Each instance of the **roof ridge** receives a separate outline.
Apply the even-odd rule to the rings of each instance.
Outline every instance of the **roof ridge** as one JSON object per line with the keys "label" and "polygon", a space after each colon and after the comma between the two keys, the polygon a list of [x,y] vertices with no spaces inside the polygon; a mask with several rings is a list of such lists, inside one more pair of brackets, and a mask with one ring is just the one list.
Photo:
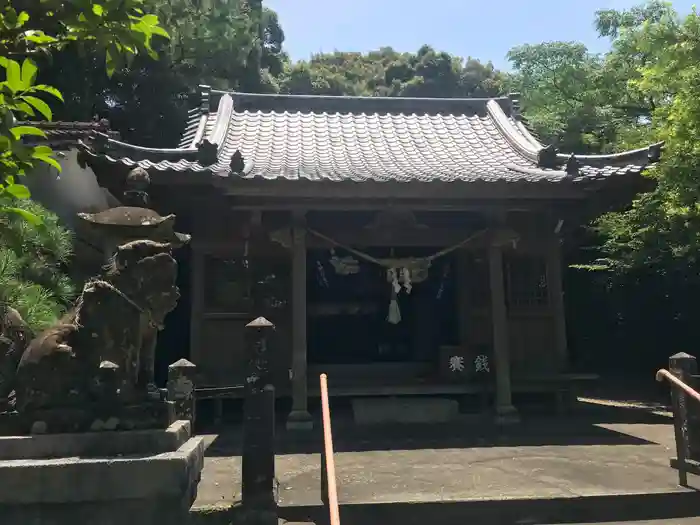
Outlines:
{"label": "roof ridge", "polygon": [[512,113],[512,100],[509,96],[491,97],[454,98],[442,97],[438,98],[418,97],[352,96],[260,93],[250,93],[209,89],[202,99],[202,106],[213,107],[211,95],[228,96],[233,100],[235,111],[290,112],[368,114],[468,114],[485,114],[487,102],[493,101],[501,106],[504,112],[509,115]]}
{"label": "roof ridge", "polygon": [[211,89],[211,94],[238,96],[254,98],[282,98],[293,99],[346,100],[393,101],[399,100],[418,101],[443,101],[482,102],[486,103],[490,100],[511,100],[509,96],[491,97],[428,97],[376,96],[336,95],[295,94],[271,93],[256,93],[220,90]]}

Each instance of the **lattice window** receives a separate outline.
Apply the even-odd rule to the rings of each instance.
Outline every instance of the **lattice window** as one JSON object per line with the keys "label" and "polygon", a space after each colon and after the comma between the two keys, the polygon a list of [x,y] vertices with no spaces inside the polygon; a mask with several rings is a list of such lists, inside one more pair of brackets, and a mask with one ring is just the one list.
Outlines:
{"label": "lattice window", "polygon": [[207,257],[205,261],[204,274],[204,282],[205,290],[204,295],[205,311],[210,312],[245,313],[249,310],[250,292],[245,271],[243,258],[231,258]]}
{"label": "lattice window", "polygon": [[468,302],[470,308],[479,309],[488,307],[490,304],[490,289],[489,278],[488,255],[484,254],[475,254],[467,259],[467,265],[466,276],[468,291]]}
{"label": "lattice window", "polygon": [[204,277],[204,287],[205,311],[209,313],[221,312],[230,313],[249,313],[252,306],[252,283],[256,283],[258,294],[263,304],[259,307],[264,311],[283,309],[288,305],[290,296],[290,263],[287,259],[268,257],[253,258],[250,262],[251,266],[251,275],[247,274],[244,258],[240,257],[229,258],[209,257],[205,260]]}
{"label": "lattice window", "polygon": [[548,305],[548,289],[546,260],[541,257],[508,254],[504,259],[504,272],[506,291],[507,306],[512,309],[524,309],[534,307],[544,307]]}

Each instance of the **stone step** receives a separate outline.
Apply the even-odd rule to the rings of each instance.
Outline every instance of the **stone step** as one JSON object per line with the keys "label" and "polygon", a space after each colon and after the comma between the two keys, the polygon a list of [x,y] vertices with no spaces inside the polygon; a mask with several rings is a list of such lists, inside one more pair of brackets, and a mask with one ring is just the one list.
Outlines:
{"label": "stone step", "polygon": [[[622,525],[700,525],[700,499],[695,491],[688,490],[683,492],[592,496],[573,498],[541,498],[480,501],[476,500],[464,502],[340,504],[341,525],[428,525],[537,525],[550,524],[591,525],[595,524]],[[279,507],[280,525],[330,525],[326,507],[319,505]],[[190,525],[242,525],[237,509],[224,506],[192,508]]]}
{"label": "stone step", "polygon": [[[700,524],[700,517],[691,517],[689,518],[679,518],[655,520],[633,521],[617,522],[613,524],[609,523],[606,525],[696,525]],[[601,524],[587,523],[571,523],[566,525],[599,525]],[[563,525],[565,524],[551,524],[554,525]]]}
{"label": "stone step", "polygon": [[[651,525],[681,525],[700,524],[700,499],[694,490],[676,492],[559,498],[507,499],[496,500],[422,503],[418,502],[403,503],[341,504],[341,525],[383,525],[387,524],[416,525],[434,524],[439,525],[532,525],[566,523],[596,523],[642,525],[645,519]],[[318,525],[329,525],[326,509],[321,505],[301,507],[284,507],[280,509],[280,516],[291,521],[311,520]]]}

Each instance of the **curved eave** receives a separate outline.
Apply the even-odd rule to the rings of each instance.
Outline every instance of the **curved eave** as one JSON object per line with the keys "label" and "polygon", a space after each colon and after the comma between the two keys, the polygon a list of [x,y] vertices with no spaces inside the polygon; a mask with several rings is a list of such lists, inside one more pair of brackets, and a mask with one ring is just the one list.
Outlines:
{"label": "curved eave", "polygon": [[[645,147],[618,153],[611,154],[591,155],[578,155],[574,154],[575,159],[583,164],[597,167],[604,166],[619,166],[625,164],[638,164],[646,166],[654,163],[656,159],[654,151],[660,153],[664,146],[664,141],[651,144]],[[570,154],[557,153],[557,158],[560,162],[565,163],[571,158]]]}
{"label": "curved eave", "polygon": [[605,166],[601,168],[593,165],[584,165],[579,167],[575,173],[569,173],[563,170],[556,170],[537,168],[526,168],[521,166],[507,165],[508,169],[512,171],[543,179],[550,179],[557,178],[561,182],[566,182],[578,184],[585,184],[603,180],[618,179],[625,177],[639,177],[650,165]]}
{"label": "curved eave", "polygon": [[78,141],[78,149],[94,157],[103,156],[114,161],[123,160],[127,162],[142,161],[153,161],[158,162],[166,160],[195,160],[198,150],[195,148],[153,148],[140,146],[103,137],[101,134],[97,134],[90,145],[82,140]]}
{"label": "curved eave", "polygon": [[[642,148],[612,154],[584,155],[554,152],[551,147],[543,145],[527,128],[521,121],[508,116],[501,105],[495,100],[489,100],[486,105],[489,114],[508,143],[525,159],[536,164],[537,168],[549,168],[554,170],[558,167],[562,167],[573,160],[584,168],[600,168],[621,167],[625,168],[636,167],[644,167],[658,161],[665,142],[654,143]],[[549,151],[553,154],[546,155]]]}
{"label": "curved eave", "polygon": [[78,140],[78,147],[81,152],[93,158],[101,158],[110,163],[119,163],[132,167],[138,166],[147,169],[184,171],[182,170],[201,171],[210,170],[217,164],[232,116],[234,102],[230,96],[225,96],[220,99],[213,125],[208,126],[210,116],[208,112],[200,111],[190,143],[184,147],[172,148],[156,148],[140,146],[114,139],[103,133],[94,133],[89,143]]}

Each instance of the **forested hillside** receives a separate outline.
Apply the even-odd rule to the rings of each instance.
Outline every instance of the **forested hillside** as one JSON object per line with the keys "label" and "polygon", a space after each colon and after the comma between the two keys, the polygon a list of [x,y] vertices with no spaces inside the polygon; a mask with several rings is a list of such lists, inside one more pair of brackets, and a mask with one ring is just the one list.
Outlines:
{"label": "forested hillside", "polygon": [[130,64],[115,64],[113,77],[106,75],[102,55],[69,46],[41,67],[41,81],[59,87],[66,101],[55,116],[59,119],[89,119],[96,115],[107,117],[126,140],[146,145],[169,146],[177,141],[187,107],[194,102],[198,84],[207,83],[218,88],[258,92],[378,96],[441,97],[493,96],[520,91],[523,114],[542,141],[567,152],[587,153],[610,152],[666,140],[663,162],[648,175],[658,182],[656,190],[639,198],[629,210],[602,217],[586,236],[590,245],[572,252],[572,262],[589,263],[589,270],[571,270],[567,298],[572,345],[582,355],[666,355],[678,350],[693,350],[696,318],[700,315],[698,256],[700,252],[700,140],[700,16],[679,17],[669,4],[655,0],[626,11],[600,10],[592,21],[601,36],[610,40],[610,52],[602,55],[590,53],[583,44],[574,42],[523,43],[509,52],[511,72],[497,71],[486,57],[459,57],[426,45],[411,54],[387,47],[365,54],[347,51],[316,55],[302,62],[292,62],[284,52],[284,23],[259,0],[148,0],[149,8],[157,14],[172,39],[153,41],[161,56],[158,61],[139,56]]}

